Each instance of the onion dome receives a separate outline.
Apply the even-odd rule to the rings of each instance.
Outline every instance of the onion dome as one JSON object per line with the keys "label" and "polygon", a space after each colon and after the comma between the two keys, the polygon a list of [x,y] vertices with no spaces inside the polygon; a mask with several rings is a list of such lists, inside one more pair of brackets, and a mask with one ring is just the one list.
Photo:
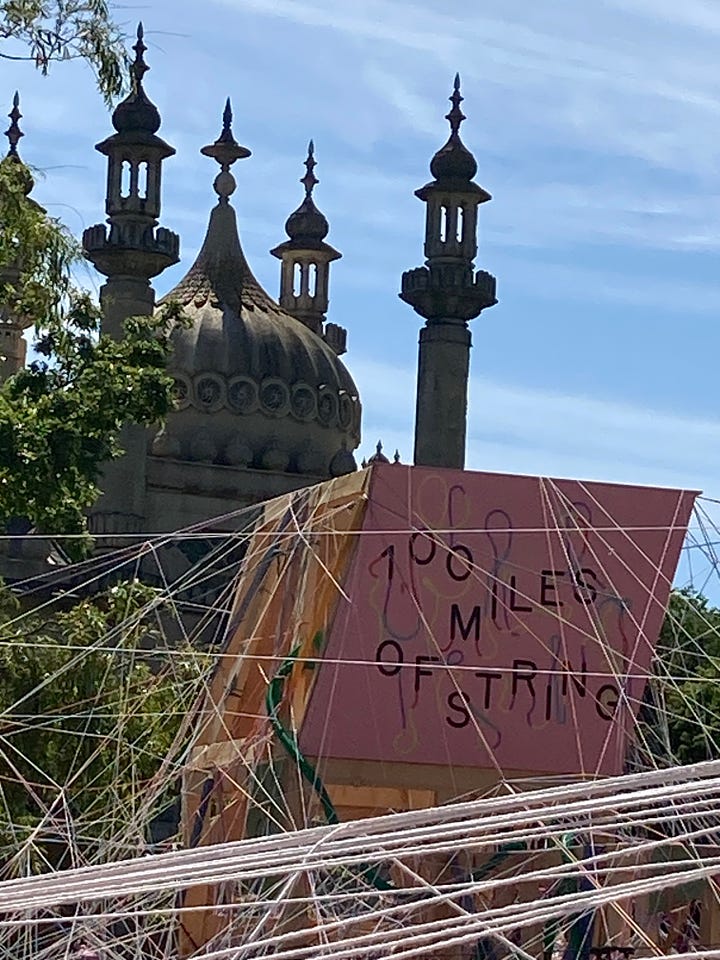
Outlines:
{"label": "onion dome", "polygon": [[367,463],[369,464],[378,463],[382,463],[386,464],[390,462],[387,457],[383,452],[383,443],[379,440],[376,445],[376,452],[368,458]]}
{"label": "onion dome", "polygon": [[360,405],[357,387],[334,351],[319,335],[279,306],[263,289],[251,271],[240,244],[234,210],[229,200],[237,185],[229,167],[238,159],[251,155],[249,150],[236,142],[231,129],[232,113],[227,102],[220,137],[201,152],[219,162],[221,169],[213,184],[218,197],[199,256],[184,278],[163,300],[179,302],[189,322],[174,329],[170,371],[176,383],[177,408],[152,447],[156,455],[323,479],[356,469],[352,452],[359,443]]}
{"label": "onion dome", "polygon": [[436,152],[430,163],[430,171],[437,181],[457,180],[470,182],[477,173],[477,163],[473,155],[463,144],[459,134],[460,125],[466,118],[459,107],[464,98],[460,95],[460,76],[456,73],[453,92],[450,98],[452,108],[445,118],[450,122],[451,132],[450,137],[444,146]]}
{"label": "onion dome", "polygon": [[306,168],[306,174],[300,181],[305,188],[305,196],[300,206],[288,218],[285,225],[286,232],[291,241],[303,246],[308,247],[325,239],[329,231],[329,222],[316,206],[312,196],[313,189],[319,182],[314,173],[316,162],[314,158],[314,145],[312,139],[309,143],[307,159],[303,162]]}
{"label": "onion dome", "polygon": [[142,83],[145,73],[150,69],[143,58],[147,48],[143,41],[143,25],[139,22],[137,30],[137,41],[133,48],[135,52],[135,59],[130,68],[131,80],[131,92],[115,109],[112,116],[113,126],[118,133],[146,133],[154,136],[161,124],[160,114],[156,106],[150,101],[145,92]]}
{"label": "onion dome", "polygon": [[[179,236],[158,224],[161,208],[162,162],[176,153],[175,149],[155,134],[160,125],[160,113],[143,92],[142,78],[149,68],[144,60],[143,27],[139,23],[135,48],[136,57],[131,67],[132,92],[114,111],[113,123],[117,131],[96,145],[95,149],[107,158],[107,184],[105,204],[107,224],[94,224],[83,232],[83,248],[85,255],[103,275],[109,278],[138,280],[146,298],[150,279],[179,260]],[[109,314],[106,310],[104,329],[116,336],[122,335],[119,319],[110,323]]]}
{"label": "onion dome", "polygon": [[427,321],[420,331],[414,457],[415,465],[463,469],[467,426],[467,385],[471,339],[467,324],[496,302],[496,279],[486,271],[476,269],[478,208],[492,198],[489,193],[472,180],[478,168],[474,158],[460,140],[459,127],[464,118],[461,109],[460,79],[456,74],[451,99],[452,108],[447,117],[452,131],[447,143],[431,160],[431,171],[436,179],[414,193],[426,204],[424,265],[404,272],[402,276],[400,297]]}
{"label": "onion dome", "polygon": [[305,196],[300,206],[288,218],[285,228],[289,239],[271,250],[271,254],[281,260],[280,306],[322,338],[339,356],[347,350],[347,332],[335,323],[325,323],[329,302],[329,284],[330,264],[340,258],[342,254],[324,240],[329,231],[328,221],[315,205],[312,195],[314,187],[320,182],[315,175],[314,143],[310,140],[305,164],[306,174],[300,181],[305,188]]}

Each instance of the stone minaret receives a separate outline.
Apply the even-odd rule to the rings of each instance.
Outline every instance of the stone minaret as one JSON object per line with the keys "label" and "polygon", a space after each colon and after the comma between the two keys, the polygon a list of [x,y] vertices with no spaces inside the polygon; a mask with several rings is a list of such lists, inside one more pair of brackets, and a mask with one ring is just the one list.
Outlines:
{"label": "stone minaret", "polygon": [[134,48],[136,56],[131,68],[132,91],[114,110],[112,121],[117,132],[95,146],[108,160],[106,210],[109,229],[103,224],[90,227],[83,233],[83,245],[86,256],[107,279],[101,290],[104,323],[103,332],[121,338],[123,321],[131,316],[150,315],[154,309],[155,297],[149,280],[179,260],[179,240],[177,235],[157,225],[159,216],[162,161],[176,152],[156,134],[161,122],[158,110],[144,92],[142,78],[149,68],[144,60],[143,28],[140,23]]}
{"label": "stone minaret", "polygon": [[[27,345],[23,335],[24,330],[33,324],[35,318],[19,315],[11,304],[0,304],[0,382],[12,376],[25,366]],[[11,121],[8,129],[5,133],[9,142],[9,149],[5,160],[23,165],[17,149],[20,138],[24,135],[18,124],[22,116],[19,107],[19,94],[15,92],[11,111],[8,115]],[[16,289],[20,279],[20,264],[16,261],[0,269],[0,283],[9,285],[11,289]],[[23,168],[24,183],[23,188],[29,203],[34,204],[29,195],[33,187],[33,180],[28,170]],[[35,203],[36,210],[40,208]]]}
{"label": "stone minaret", "polygon": [[474,262],[477,251],[477,214],[479,205],[491,199],[490,194],[472,180],[478,170],[475,158],[460,140],[459,127],[465,118],[461,110],[460,80],[456,75],[451,102],[453,107],[447,116],[451,130],[449,140],[433,157],[430,167],[434,180],[416,191],[416,196],[427,204],[425,242],[426,265],[403,274],[400,297],[427,321],[420,332],[414,455],[414,464],[464,469],[467,419],[467,399],[471,337],[467,323],[496,302],[496,278],[484,271],[475,271]]}
{"label": "stone minaret", "polygon": [[[132,91],[115,109],[111,120],[117,132],[95,146],[108,160],[106,203],[107,223],[90,227],[83,233],[83,247],[86,256],[107,279],[99,292],[103,314],[102,333],[118,338],[122,337],[124,320],[133,316],[151,316],[155,306],[155,293],[149,281],[179,259],[179,237],[159,225],[162,161],[175,153],[173,148],[156,135],[161,123],[159,112],[143,90],[143,78],[148,69],[144,56],[143,27],[138,27],[134,61],[131,67]],[[97,533],[135,532],[141,529],[144,513],[146,434],[143,427],[127,426],[120,440],[126,452],[122,459],[105,467],[101,484],[104,494],[93,513],[93,528]]]}
{"label": "stone minaret", "polygon": [[314,188],[319,182],[315,174],[314,144],[311,139],[305,163],[306,173],[300,181],[305,189],[305,196],[301,204],[286,221],[285,229],[290,239],[271,250],[271,254],[281,260],[280,306],[324,339],[338,356],[346,352],[346,331],[338,325],[325,322],[329,301],[329,263],[341,258],[341,254],[325,241],[329,228],[328,221],[316,206],[312,196]]}

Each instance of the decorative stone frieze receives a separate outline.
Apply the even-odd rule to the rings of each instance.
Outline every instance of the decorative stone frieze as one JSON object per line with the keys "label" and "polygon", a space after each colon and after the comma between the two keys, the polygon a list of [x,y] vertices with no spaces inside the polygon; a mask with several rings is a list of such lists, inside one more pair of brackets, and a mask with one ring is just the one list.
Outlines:
{"label": "decorative stone frieze", "polygon": [[205,413],[215,413],[224,410],[241,417],[260,412],[268,417],[277,418],[290,417],[301,423],[317,422],[324,427],[339,427],[345,431],[355,431],[359,428],[360,406],[358,397],[343,390],[335,391],[325,386],[318,388],[304,382],[295,383],[290,387],[280,378],[266,377],[259,384],[254,378],[243,375],[227,378],[212,372],[201,372],[192,377],[177,370],[174,375],[175,411],[181,411],[191,407]]}

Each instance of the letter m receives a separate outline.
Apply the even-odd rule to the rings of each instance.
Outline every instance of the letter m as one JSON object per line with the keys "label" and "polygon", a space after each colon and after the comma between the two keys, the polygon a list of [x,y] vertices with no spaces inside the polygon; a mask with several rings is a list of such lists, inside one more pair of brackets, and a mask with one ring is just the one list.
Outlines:
{"label": "letter m", "polygon": [[451,607],[450,633],[451,641],[455,640],[458,629],[463,640],[467,640],[474,629],[474,640],[477,645],[480,639],[481,622],[480,617],[481,610],[480,605],[475,605],[467,621],[463,623],[462,616],[458,604],[453,603]]}

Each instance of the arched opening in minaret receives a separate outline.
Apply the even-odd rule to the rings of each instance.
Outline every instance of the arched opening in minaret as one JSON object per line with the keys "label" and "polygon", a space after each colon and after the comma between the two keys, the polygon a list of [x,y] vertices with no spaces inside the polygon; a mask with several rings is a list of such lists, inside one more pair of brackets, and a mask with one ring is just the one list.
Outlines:
{"label": "arched opening in minaret", "polygon": [[314,262],[309,265],[309,271],[308,292],[311,297],[314,297],[316,293],[317,283],[317,266]]}
{"label": "arched opening in minaret", "polygon": [[302,275],[302,267],[300,263],[295,263],[293,270],[293,279],[292,290],[293,296],[297,296],[301,293]]}
{"label": "arched opening in minaret", "polygon": [[457,210],[456,231],[456,240],[459,244],[463,241],[464,235],[464,209],[462,206],[458,206]]}
{"label": "arched opening in minaret", "polygon": [[147,199],[148,175],[148,163],[144,161],[138,165],[138,196],[142,199]]}
{"label": "arched opening in minaret", "polygon": [[440,209],[440,242],[445,243],[447,239],[448,217],[448,207],[444,205]]}
{"label": "arched opening in minaret", "polygon": [[129,197],[131,189],[132,169],[130,161],[124,160],[121,166],[121,171],[120,192],[121,198],[125,199]]}

